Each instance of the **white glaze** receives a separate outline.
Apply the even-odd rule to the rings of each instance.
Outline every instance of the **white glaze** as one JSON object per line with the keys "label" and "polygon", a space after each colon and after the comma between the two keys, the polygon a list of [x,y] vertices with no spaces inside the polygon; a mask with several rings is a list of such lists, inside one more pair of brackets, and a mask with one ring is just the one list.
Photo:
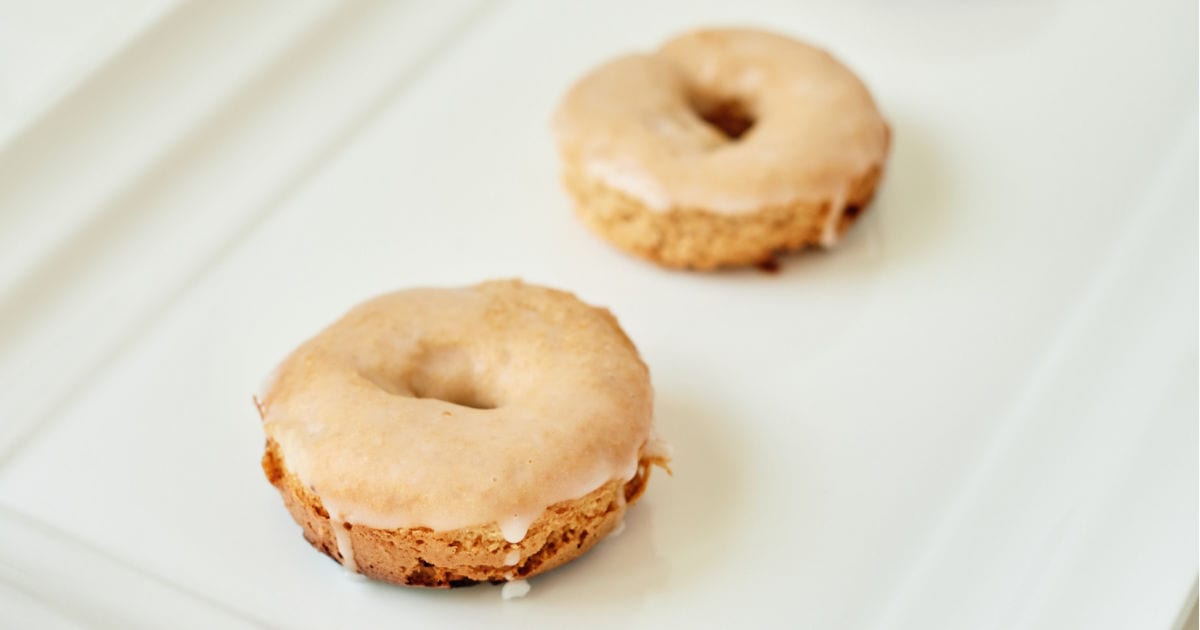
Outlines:
{"label": "white glaze", "polygon": [[350,536],[350,532],[345,528],[345,521],[335,517],[331,513],[330,518],[330,523],[339,555],[342,557],[342,564],[344,568],[353,573],[358,573],[358,567],[355,559]]}
{"label": "white glaze", "polygon": [[[579,168],[583,175],[630,196],[652,211],[700,210],[723,214],[740,214],[799,203],[821,204],[883,165],[889,145],[889,130],[865,86],[852,72],[823,51],[779,35],[745,28],[694,31],[669,41],[657,53],[624,55],[592,71],[569,90],[555,115],[554,126],[559,151],[570,168]],[[745,105],[755,120],[747,134],[733,141],[703,120],[697,110],[697,98],[714,102],[736,101]]]}
{"label": "white glaze", "polygon": [[661,436],[656,428],[652,428],[648,438],[642,449],[642,456],[647,459],[668,461],[673,457],[674,447]]}
{"label": "white glaze", "polygon": [[501,596],[503,600],[507,600],[525,597],[532,588],[526,580],[515,580],[506,582],[501,589]]}
{"label": "white glaze", "polygon": [[510,517],[499,522],[499,526],[502,534],[507,542],[515,544],[521,542],[527,534],[529,528],[543,510],[537,510],[536,513],[530,511],[523,514],[514,514]]}
{"label": "white glaze", "polygon": [[[609,187],[619,190],[636,199],[646,206],[658,211],[667,211],[673,204],[672,198],[644,170],[637,166],[624,165],[614,160],[591,159],[585,164],[584,169],[589,176],[602,182]],[[663,132],[670,132],[669,123],[663,122]]]}
{"label": "white glaze", "polygon": [[846,193],[843,188],[834,196],[830,202],[830,206],[823,223],[820,238],[820,246],[827,248],[831,248],[836,244],[840,236],[839,226],[846,209]]}
{"label": "white glaze", "polygon": [[[462,289],[418,289],[387,295],[357,307],[289,357],[260,407],[265,431],[278,444],[287,466],[343,522],[383,529],[423,527],[444,531],[496,523],[507,542],[520,542],[549,505],[582,497],[614,480],[630,480],[637,471],[639,454],[651,430],[652,396],[646,367],[608,315],[566,294],[516,282],[495,282]],[[474,408],[437,398],[467,388],[496,408]],[[352,565],[347,532],[335,523],[339,547]]]}

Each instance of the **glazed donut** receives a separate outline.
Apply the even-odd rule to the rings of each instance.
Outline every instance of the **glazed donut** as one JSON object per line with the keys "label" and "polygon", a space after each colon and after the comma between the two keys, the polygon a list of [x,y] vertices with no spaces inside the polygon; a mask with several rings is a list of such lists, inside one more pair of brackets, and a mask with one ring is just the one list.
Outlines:
{"label": "glazed donut", "polygon": [[882,172],[889,145],[889,130],[866,88],[854,74],[827,53],[780,35],[745,28],[694,31],[669,41],[657,53],[625,55],[594,70],[569,89],[556,112],[553,125],[564,168],[563,178],[586,225],[627,251],[670,267],[703,269],[761,263],[781,252],[818,244],[830,248],[871,199]]}
{"label": "glazed donut", "polygon": [[262,468],[310,543],[352,571],[397,584],[442,587],[522,579],[545,571],[583,554],[621,522],[626,508],[643,493],[652,463],[666,466],[668,455],[652,430],[652,391],[647,368],[609,311],[584,304],[571,294],[514,281],[495,281],[458,289],[429,288],[400,291],[365,302],[293,352],[278,369],[256,402],[267,439]]}

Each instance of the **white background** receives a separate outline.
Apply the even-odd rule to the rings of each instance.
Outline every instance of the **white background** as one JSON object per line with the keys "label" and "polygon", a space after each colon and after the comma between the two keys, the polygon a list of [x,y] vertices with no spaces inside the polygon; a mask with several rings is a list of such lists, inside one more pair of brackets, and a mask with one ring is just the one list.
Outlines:
{"label": "white background", "polygon": [[[304,3],[132,0],[98,6],[0,2],[0,626],[493,626],[740,625],[827,628],[1171,628],[1194,599],[1197,564],[1197,59],[1195,3],[1135,7],[1093,2],[827,2],[563,3],[550,0]],[[306,545],[256,465],[263,440],[248,396],[285,352],[359,300],[396,287],[455,284],[508,275],[561,287],[613,310],[648,360],[656,388],[658,425],[676,447],[675,477],[656,476],[623,533],[572,565],[534,580],[530,597],[504,603],[493,586],[432,593],[358,581]],[[664,271],[624,256],[581,228],[560,188],[547,119],[568,84],[598,62],[698,25],[732,23],[770,27],[827,47],[865,78],[893,127],[895,144],[878,200],[837,251],[790,256],[777,276],[753,271],[695,274]]]}

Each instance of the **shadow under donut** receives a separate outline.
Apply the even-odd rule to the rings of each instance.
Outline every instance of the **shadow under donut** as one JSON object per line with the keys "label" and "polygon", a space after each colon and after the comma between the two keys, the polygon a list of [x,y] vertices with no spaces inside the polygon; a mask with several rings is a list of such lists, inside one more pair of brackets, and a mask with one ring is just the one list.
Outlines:
{"label": "shadow under donut", "polygon": [[[745,482],[738,453],[743,451],[730,413],[694,392],[678,392],[663,388],[658,391],[655,414],[657,429],[673,445],[672,475],[655,468],[644,496],[626,512],[624,531],[607,538],[578,559],[530,580],[532,590],[528,597],[538,600],[538,606],[599,613],[603,611],[606,622],[619,622],[626,615],[634,615],[640,601],[657,592],[688,588],[686,583],[719,570],[720,563],[728,561],[729,541],[736,536],[736,519]],[[521,620],[520,606],[504,606],[499,587],[485,584],[445,590],[406,588],[346,574],[346,592],[354,597],[384,598],[402,609],[409,597],[421,597],[421,604],[491,615],[514,615],[513,621]]]}
{"label": "shadow under donut", "polygon": [[655,592],[687,589],[686,582],[717,572],[721,563],[728,561],[729,542],[736,534],[736,522],[744,481],[737,457],[738,441],[731,415],[701,399],[685,397],[685,392],[660,391],[655,411],[658,430],[674,447],[671,476],[657,470],[643,499],[627,512],[624,533],[606,540],[585,556],[533,581],[535,592],[560,604],[578,608],[602,608],[613,615],[614,601],[628,606]]}
{"label": "shadow under donut", "polygon": [[748,267],[716,271],[719,275],[761,277],[765,282],[777,276],[799,277],[832,274],[858,276],[871,273],[884,264],[904,264],[906,260],[920,258],[923,251],[935,248],[954,218],[958,193],[955,175],[934,130],[918,119],[903,114],[889,118],[892,134],[892,145],[883,176],[870,204],[855,210],[857,216],[833,248],[810,247],[796,252],[785,252],[758,268]]}

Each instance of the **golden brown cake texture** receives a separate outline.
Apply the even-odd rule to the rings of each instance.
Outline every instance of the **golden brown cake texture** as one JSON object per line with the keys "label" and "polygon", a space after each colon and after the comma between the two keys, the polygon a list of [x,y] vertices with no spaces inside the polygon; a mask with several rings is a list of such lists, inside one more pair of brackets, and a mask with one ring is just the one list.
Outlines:
{"label": "golden brown cake texture", "polygon": [[[495,523],[440,532],[425,528],[379,529],[345,523],[341,525],[351,540],[358,572],[370,578],[411,586],[454,587],[486,582],[497,583],[532,577],[561,565],[580,556],[609,534],[623,518],[627,508],[637,500],[645,489],[652,465],[666,466],[665,460],[646,458],[639,463],[638,474],[628,482],[610,482],[583,497],[554,504],[531,526],[524,540],[516,544],[508,543]],[[306,488],[286,467],[275,444],[268,441],[262,464],[265,475],[282,494],[287,509],[302,528],[305,540],[337,562],[343,562],[331,521],[319,498]]]}
{"label": "golden brown cake texture", "polygon": [[576,213],[591,229],[626,251],[670,267],[704,269],[762,263],[779,253],[816,245],[831,247],[869,204],[882,175],[891,134],[865,86],[855,75],[827,53],[784,36],[752,29],[714,29],[691,32],[669,41],[656,53],[624,55],[592,71],[569,90],[555,114],[554,126],[566,186],[574,200]]}
{"label": "golden brown cake texture", "polygon": [[305,540],[349,569],[376,579],[413,586],[445,587],[523,579],[546,571],[581,555],[606,536],[645,489],[651,465],[667,466],[668,453],[652,429],[652,392],[646,367],[610,312],[586,305],[571,294],[514,281],[495,281],[459,289],[412,289],[382,296],[361,305],[297,349],[283,362],[256,403],[268,439],[261,466],[305,536]]}

